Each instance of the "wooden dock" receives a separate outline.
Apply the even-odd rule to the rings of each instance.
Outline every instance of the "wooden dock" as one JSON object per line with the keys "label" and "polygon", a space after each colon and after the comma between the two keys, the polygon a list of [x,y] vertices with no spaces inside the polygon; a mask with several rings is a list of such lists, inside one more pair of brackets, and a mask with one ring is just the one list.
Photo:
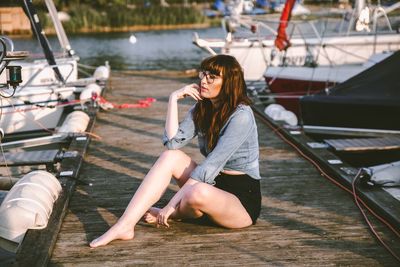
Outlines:
{"label": "wooden dock", "polygon": [[[213,226],[186,222],[173,222],[169,229],[159,228],[146,224],[137,225],[134,239],[130,241],[115,241],[105,247],[90,250],[88,243],[108,229],[122,213],[139,184],[160,153],[164,150],[161,141],[169,93],[195,80],[176,74],[153,73],[113,74],[106,98],[115,103],[134,103],[144,98],[153,97],[158,100],[149,108],[115,109],[98,113],[94,133],[101,136],[102,140],[92,140],[80,176],[81,183],[77,186],[72,197],[48,266],[184,266],[188,265],[209,266],[334,266],[342,265],[361,266],[398,266],[399,262],[373,237],[354,203],[351,195],[343,191],[328,181],[308,162],[283,141],[260,120],[258,120],[263,199],[261,215],[256,225],[240,230],[229,230]],[[400,250],[400,241],[379,222],[371,218],[377,230],[388,244],[399,254]],[[200,162],[202,158],[194,141],[183,150]],[[178,188],[171,184],[165,195],[158,205],[163,206]],[[186,100],[181,105],[181,115],[194,103]]]}

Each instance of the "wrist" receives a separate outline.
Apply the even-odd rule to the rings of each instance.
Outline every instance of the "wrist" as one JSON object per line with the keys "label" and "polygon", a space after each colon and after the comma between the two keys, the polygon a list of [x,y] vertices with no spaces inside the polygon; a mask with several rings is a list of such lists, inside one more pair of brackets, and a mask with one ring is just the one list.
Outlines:
{"label": "wrist", "polygon": [[178,100],[178,96],[174,93],[172,93],[169,98],[170,101],[177,101]]}
{"label": "wrist", "polygon": [[166,208],[176,210],[176,206],[169,204],[168,205],[167,203]]}

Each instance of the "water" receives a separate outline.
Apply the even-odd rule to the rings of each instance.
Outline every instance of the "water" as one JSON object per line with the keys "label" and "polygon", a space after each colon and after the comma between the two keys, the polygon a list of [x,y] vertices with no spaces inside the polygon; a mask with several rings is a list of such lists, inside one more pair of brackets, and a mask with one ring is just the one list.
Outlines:
{"label": "water", "polygon": [[[113,70],[183,70],[196,68],[202,59],[210,55],[193,44],[192,43],[193,32],[198,32],[200,36],[215,37],[220,37],[224,36],[223,32],[221,28],[208,28],[210,29],[154,31],[119,33],[109,33],[77,35],[69,35],[68,37],[72,47],[80,58],[80,63],[96,66],[103,64],[108,60]],[[31,52],[33,56],[37,56],[42,53],[41,47],[34,37],[23,39],[14,39],[15,50],[26,50]],[[61,51],[56,36],[48,36],[49,42],[54,52]],[[137,41],[134,45],[128,40],[133,33]]]}

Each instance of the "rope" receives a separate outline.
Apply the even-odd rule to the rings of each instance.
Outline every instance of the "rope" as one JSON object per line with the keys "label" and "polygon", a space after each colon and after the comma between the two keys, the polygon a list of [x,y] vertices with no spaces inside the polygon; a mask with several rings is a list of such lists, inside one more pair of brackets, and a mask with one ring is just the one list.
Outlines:
{"label": "rope", "polygon": [[[354,191],[354,184],[353,187],[353,191],[347,188],[338,182],[332,177],[328,174],[320,167],[318,163],[305,154],[300,148],[281,133],[282,127],[276,127],[270,122],[265,118],[256,110],[256,113],[264,122],[266,124],[286,143],[295,149],[300,155],[313,164],[316,169],[326,178],[331,182],[340,188],[349,193],[356,199],[357,206],[361,204],[376,218],[388,227],[396,236],[400,238],[400,234],[397,230],[393,228],[393,226],[380,216],[373,211]],[[368,225],[373,233],[376,237],[384,246],[396,259],[400,261],[400,259],[381,239],[377,232],[373,229],[372,225],[364,214],[365,214],[362,209],[361,212],[366,220]],[[353,185],[355,182],[355,180],[359,174],[353,179]]]}
{"label": "rope", "polygon": [[[14,106],[10,101],[8,101],[9,105],[11,105],[14,111],[10,112],[11,113],[18,113],[22,116],[27,120],[32,122],[39,126],[40,128],[52,134],[56,133],[55,132],[51,130],[50,130],[38,121],[25,115],[24,112],[26,112],[25,110],[19,109]],[[39,107],[35,107],[37,108],[33,108],[32,110],[37,109],[39,109]],[[7,114],[8,112],[7,113],[3,112],[3,114]]]}
{"label": "rope", "polygon": [[6,159],[4,150],[2,140],[2,138],[0,138],[0,146],[2,157],[4,161],[4,165],[7,173],[7,176],[10,182],[11,185],[12,183],[12,178],[13,178],[11,174],[11,172],[7,163],[7,159]]}
{"label": "rope", "polygon": [[[157,100],[154,98],[147,98],[141,99],[136,103],[128,103],[118,104],[112,103],[100,96],[94,93],[90,99],[79,100],[73,100],[66,102],[60,103],[50,106],[49,105],[43,106],[39,106],[32,103],[32,107],[23,109],[15,107],[12,102],[7,99],[8,104],[14,109],[12,111],[4,112],[0,108],[0,116],[7,114],[17,113],[24,117],[28,121],[30,121],[36,124],[43,130],[51,134],[55,134],[56,132],[49,129],[39,122],[30,117],[26,116],[25,112],[48,108],[57,108],[75,105],[81,103],[85,101],[90,100],[94,103],[97,103],[102,109],[107,110],[113,108],[121,109],[134,108],[147,108],[151,106]],[[0,138],[0,149],[4,163],[10,183],[12,183],[12,177],[11,172],[7,163],[2,143]],[[100,136],[90,132],[83,132],[83,133],[95,139],[99,140],[103,139]],[[0,98],[1,105],[3,101],[3,98]]]}
{"label": "rope", "polygon": [[361,172],[361,169],[360,169],[354,178],[352,182],[352,190],[354,198],[354,200],[361,213],[365,220],[371,231],[378,240],[392,255],[394,257],[400,262],[400,258],[386,243],[380,236],[376,231],[374,227],[368,218],[362,207],[359,202],[359,197],[357,196],[356,189],[355,185],[357,180],[360,176]]}
{"label": "rope", "polygon": [[86,65],[81,63],[77,63],[78,67],[85,68],[86,69],[95,70],[97,67],[89,65]]}
{"label": "rope", "polygon": [[[41,106],[37,104],[32,104],[32,107],[26,108],[16,108],[9,100],[8,102],[10,106],[12,106],[13,110],[5,112],[1,110],[1,115],[7,114],[18,113],[24,116],[26,116],[22,113],[40,109],[51,108],[59,108],[69,106],[71,106],[82,103],[88,100],[91,100],[99,105],[102,109],[107,110],[113,108],[121,109],[134,108],[147,108],[151,106],[157,100],[154,98],[147,98],[141,99],[136,103],[128,103],[118,104],[112,103],[107,100],[103,97],[94,93],[90,99],[77,100],[73,100],[66,102],[60,103],[53,105],[49,105]],[[37,123],[37,121],[31,120]],[[42,128],[46,129],[45,127]]]}
{"label": "rope", "polygon": [[32,107],[26,108],[16,108],[10,101],[9,103],[13,108],[13,110],[11,111],[6,112],[2,112],[2,114],[7,114],[18,113],[27,112],[40,109],[51,108],[58,108],[62,107],[71,106],[75,105],[81,102],[80,100],[71,100],[73,101],[64,102],[60,104],[51,105],[47,105],[41,106],[38,104],[32,104]]}
{"label": "rope", "polygon": [[83,74],[88,77],[92,76],[92,74],[87,71],[83,70],[78,68],[78,72]]}
{"label": "rope", "polygon": [[137,108],[146,108],[150,107],[155,101],[156,103],[156,99],[151,97],[139,100],[138,103],[129,103],[117,104],[110,102],[103,97],[95,94],[92,96],[92,100],[96,101],[100,106],[102,109],[106,110],[114,108],[120,109]]}

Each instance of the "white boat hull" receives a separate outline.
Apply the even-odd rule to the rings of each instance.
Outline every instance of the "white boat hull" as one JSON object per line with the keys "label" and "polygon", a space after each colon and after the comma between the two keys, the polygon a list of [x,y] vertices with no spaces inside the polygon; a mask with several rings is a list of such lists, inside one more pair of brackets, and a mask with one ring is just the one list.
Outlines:
{"label": "white boat hull", "polygon": [[42,130],[55,128],[58,124],[62,115],[64,108],[61,104],[66,104],[62,101],[72,101],[74,98],[75,87],[61,87],[57,88],[43,87],[28,87],[9,98],[4,98],[1,105],[2,115],[0,121],[0,128],[2,128],[5,134],[10,134],[22,132]]}
{"label": "white boat hull", "polygon": [[222,54],[228,54],[234,56],[239,62],[243,68],[246,80],[261,80],[267,66],[303,66],[309,64],[320,66],[329,66],[347,64],[361,64],[368,60],[373,54],[380,53],[387,51],[395,51],[400,49],[400,34],[391,34],[365,35],[339,36],[334,36],[324,37],[322,40],[317,38],[294,38],[290,39],[291,45],[286,51],[277,51],[274,45],[274,39],[265,40],[237,39],[233,39],[229,41],[219,40],[209,40],[197,38],[193,41],[196,45],[209,51],[216,49],[220,49]]}
{"label": "white boat hull", "polygon": [[[56,77],[52,67],[49,66],[46,60],[36,60],[32,62],[21,61],[15,62],[9,65],[17,65],[22,67],[21,74],[22,78],[22,82],[19,86],[35,86],[52,85],[58,83],[58,81]],[[73,82],[77,81],[78,77],[77,58],[59,58],[55,60],[62,75],[66,82]],[[0,76],[0,83],[6,83],[6,74],[4,71]]]}
{"label": "white boat hull", "polygon": [[318,67],[291,66],[279,67],[269,66],[265,72],[264,76],[270,90],[275,97],[276,102],[299,115],[299,107],[298,100],[301,96],[311,94],[343,82],[358,74],[393,54],[391,53],[382,53],[371,56],[364,64],[346,64],[331,66],[316,66]]}

